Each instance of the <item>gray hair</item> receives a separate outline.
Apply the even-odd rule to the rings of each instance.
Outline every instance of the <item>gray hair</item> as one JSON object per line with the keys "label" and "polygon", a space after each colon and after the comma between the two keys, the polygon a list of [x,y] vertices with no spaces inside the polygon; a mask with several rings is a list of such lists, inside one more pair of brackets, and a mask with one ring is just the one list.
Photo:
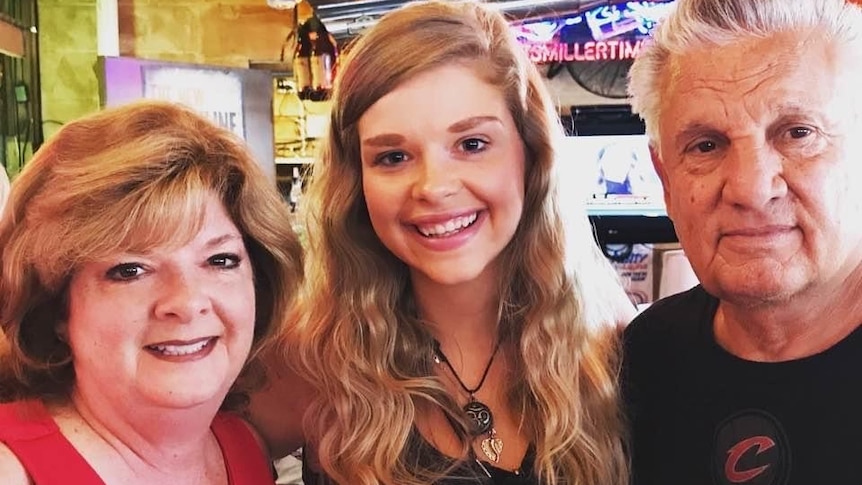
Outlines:
{"label": "gray hair", "polygon": [[633,112],[638,113],[644,120],[651,143],[658,147],[658,127],[662,103],[662,85],[666,67],[671,57],[697,48],[726,45],[745,38],[769,37],[778,33],[815,29],[825,39],[838,43],[851,43],[862,38],[862,9],[848,0],[679,0],[668,17],[657,28],[652,38],[641,50],[629,72],[629,94]]}

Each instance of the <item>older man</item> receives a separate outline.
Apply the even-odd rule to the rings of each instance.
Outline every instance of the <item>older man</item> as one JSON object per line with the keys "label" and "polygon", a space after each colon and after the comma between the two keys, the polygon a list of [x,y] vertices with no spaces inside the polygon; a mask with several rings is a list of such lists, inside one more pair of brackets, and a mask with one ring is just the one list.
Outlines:
{"label": "older man", "polygon": [[663,182],[667,206],[680,240],[702,285],[655,304],[627,328],[624,390],[632,426],[635,484],[672,484],[829,485],[862,484],[862,219],[862,10],[845,0],[679,0],[672,15],[660,26],[651,45],[638,57],[630,73],[632,104],[646,121],[655,166]]}

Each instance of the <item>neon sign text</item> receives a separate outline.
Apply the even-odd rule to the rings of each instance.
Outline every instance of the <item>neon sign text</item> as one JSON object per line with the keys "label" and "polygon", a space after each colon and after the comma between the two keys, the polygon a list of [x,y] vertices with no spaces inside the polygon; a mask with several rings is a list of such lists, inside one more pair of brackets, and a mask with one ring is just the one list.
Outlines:
{"label": "neon sign text", "polygon": [[643,40],[630,41],[626,40],[608,40],[604,41],[567,44],[563,43],[529,44],[524,44],[530,58],[534,63],[539,64],[554,62],[563,62],[634,59],[642,47]]}

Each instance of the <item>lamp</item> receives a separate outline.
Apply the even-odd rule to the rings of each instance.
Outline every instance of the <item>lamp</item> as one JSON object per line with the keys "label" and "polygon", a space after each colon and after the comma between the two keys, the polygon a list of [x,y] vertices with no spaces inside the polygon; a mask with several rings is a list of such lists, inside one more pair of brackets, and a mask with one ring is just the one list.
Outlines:
{"label": "lamp", "polygon": [[294,8],[298,2],[295,0],[267,0],[267,5],[271,8],[279,10],[288,10]]}

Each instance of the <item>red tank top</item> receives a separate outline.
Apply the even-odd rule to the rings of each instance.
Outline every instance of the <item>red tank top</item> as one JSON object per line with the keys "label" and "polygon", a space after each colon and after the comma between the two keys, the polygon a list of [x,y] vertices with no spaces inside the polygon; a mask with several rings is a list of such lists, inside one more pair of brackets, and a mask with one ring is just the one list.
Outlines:
{"label": "red tank top", "polygon": [[[4,443],[20,461],[31,478],[36,485],[57,485],[73,483],[77,485],[106,485],[93,469],[62,434],[43,404],[38,401],[22,401],[12,403],[0,404],[0,442]],[[230,485],[270,485],[274,483],[271,466],[247,425],[237,416],[221,412],[215,417],[211,428],[221,448]]]}

